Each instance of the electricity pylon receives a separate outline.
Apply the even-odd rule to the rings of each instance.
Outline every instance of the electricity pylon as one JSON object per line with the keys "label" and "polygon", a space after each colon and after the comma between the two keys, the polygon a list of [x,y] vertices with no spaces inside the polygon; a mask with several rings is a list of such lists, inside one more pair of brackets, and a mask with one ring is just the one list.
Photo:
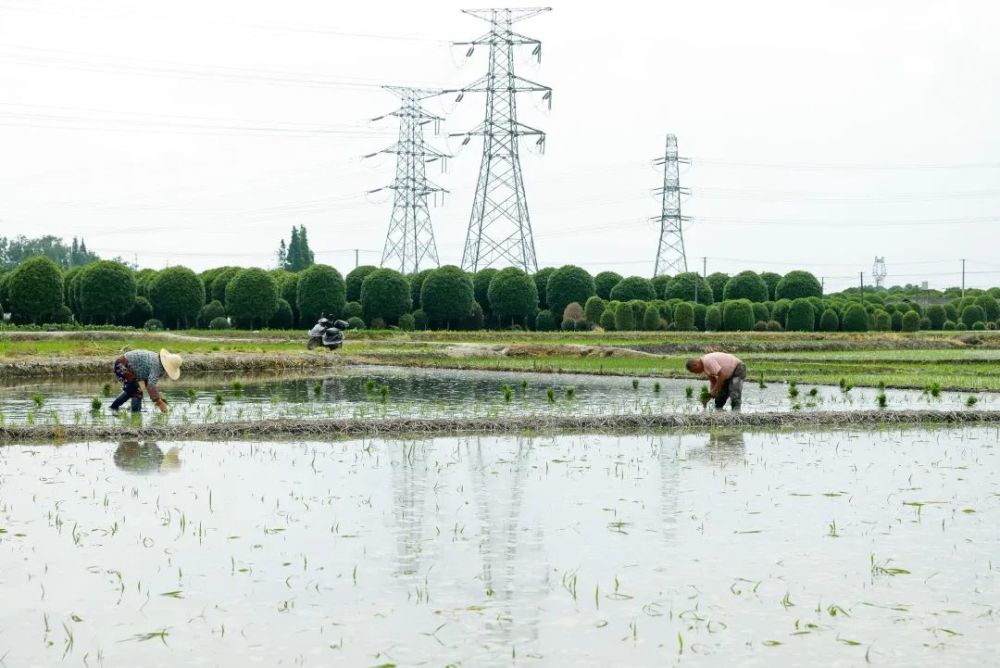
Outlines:
{"label": "electricity pylon", "polygon": [[541,60],[541,41],[513,32],[511,25],[545,12],[551,8],[495,9],[466,10],[462,12],[490,23],[489,32],[473,41],[454,43],[469,46],[466,56],[471,56],[476,46],[489,45],[489,65],[487,75],[459,90],[459,100],[468,92],[486,93],[486,114],[483,123],[465,134],[464,145],[474,136],[483,136],[483,153],[462,262],[463,270],[474,271],[497,264],[514,266],[529,272],[537,272],[537,263],[519,156],[519,138],[527,136],[536,137],[536,145],[543,150],[545,133],[517,121],[517,93],[539,92],[551,106],[551,88],[517,76],[514,72],[514,47],[532,45],[534,55]]}
{"label": "electricity pylon", "polygon": [[660,234],[654,272],[654,276],[665,275],[675,275],[687,271],[686,255],[683,237],[683,222],[690,219],[681,215],[681,195],[689,194],[689,190],[680,186],[679,165],[689,163],[688,159],[678,157],[677,140],[676,135],[669,133],[666,137],[666,149],[664,158],[657,160],[655,164],[664,166],[663,187],[657,190],[661,195]]}
{"label": "electricity pylon", "polygon": [[[380,153],[396,155],[396,174],[392,185],[370,191],[372,193],[387,189],[394,191],[394,202],[381,262],[382,267],[398,268],[401,273],[413,273],[430,265],[438,266],[439,262],[428,205],[428,195],[448,192],[426,179],[426,164],[435,161],[445,161],[448,156],[424,142],[424,125],[434,122],[436,134],[443,119],[424,111],[421,100],[437,95],[442,91],[396,86],[383,87],[401,98],[401,107],[386,115],[399,117],[399,139],[392,146],[364,157],[371,157]],[[379,120],[386,116],[380,116],[372,120]]]}
{"label": "electricity pylon", "polygon": [[887,270],[884,257],[876,257],[873,264],[873,269],[872,271],[876,287],[882,287],[885,279],[887,276]]}

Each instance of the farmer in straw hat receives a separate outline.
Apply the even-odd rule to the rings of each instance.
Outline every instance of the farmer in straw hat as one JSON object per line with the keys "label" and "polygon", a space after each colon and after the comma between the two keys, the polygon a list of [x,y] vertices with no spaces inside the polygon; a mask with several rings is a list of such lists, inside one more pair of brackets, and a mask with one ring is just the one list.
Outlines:
{"label": "farmer in straw hat", "polygon": [[114,375],[122,385],[122,392],[111,405],[112,411],[120,408],[127,400],[131,399],[131,411],[141,411],[144,390],[148,392],[151,399],[162,413],[167,411],[167,405],[160,395],[157,384],[163,373],[172,380],[177,380],[180,376],[182,357],[162,348],[159,353],[147,350],[136,350],[127,352],[115,360],[113,367]]}

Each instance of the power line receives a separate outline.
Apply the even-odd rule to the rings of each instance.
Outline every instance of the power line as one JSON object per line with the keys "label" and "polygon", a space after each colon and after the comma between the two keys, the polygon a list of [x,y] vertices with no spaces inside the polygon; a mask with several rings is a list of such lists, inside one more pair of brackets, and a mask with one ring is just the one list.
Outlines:
{"label": "power line", "polygon": [[1000,169],[1000,161],[941,163],[819,163],[797,162],[758,162],[700,157],[691,157],[691,165],[706,165],[724,167],[770,169],[783,170],[856,170],[860,171],[871,170],[875,171],[932,170],[993,169]]}

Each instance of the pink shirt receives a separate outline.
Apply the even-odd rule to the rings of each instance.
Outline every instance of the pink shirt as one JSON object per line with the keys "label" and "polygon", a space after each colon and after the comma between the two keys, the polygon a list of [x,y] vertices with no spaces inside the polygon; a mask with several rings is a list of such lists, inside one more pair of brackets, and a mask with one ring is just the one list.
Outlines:
{"label": "pink shirt", "polygon": [[714,352],[704,355],[701,359],[704,366],[704,372],[706,376],[713,377],[717,377],[723,380],[732,376],[738,366],[742,361],[734,355],[723,352]]}

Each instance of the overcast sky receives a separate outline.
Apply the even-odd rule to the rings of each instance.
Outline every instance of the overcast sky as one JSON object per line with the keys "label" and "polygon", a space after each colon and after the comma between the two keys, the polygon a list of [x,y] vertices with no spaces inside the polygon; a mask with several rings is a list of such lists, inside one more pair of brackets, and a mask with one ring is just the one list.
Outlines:
{"label": "overcast sky", "polygon": [[[587,2],[572,0],[518,26],[544,43],[540,67],[526,50],[517,60],[520,74],[553,87],[553,109],[526,95],[520,102],[521,120],[549,132],[545,156],[522,147],[522,162],[540,266],[576,263],[592,269],[651,276],[658,237],[659,200],[652,192],[663,178],[653,163],[671,131],[691,164],[682,170],[689,268],[716,271],[810,269],[825,277],[828,291],[852,285],[878,254],[885,256],[891,283],[928,281],[933,288],[959,284],[960,258],[968,258],[967,286],[1000,285],[997,226],[1000,209],[1000,42],[995,36],[1000,7],[987,1]],[[396,106],[380,83],[456,87],[485,73],[485,49],[465,59],[465,48],[449,44],[482,34],[487,25],[458,11],[466,2],[370,2],[209,0],[134,3],[123,0],[0,0],[0,234],[83,236],[92,250],[155,267],[182,263],[197,269],[226,264],[274,266],[273,252],[292,225],[306,224],[318,260],[349,271],[358,247],[362,263],[378,264],[392,204],[385,194],[364,195],[393,178],[392,158],[360,159],[395,141],[395,124],[367,120]],[[451,194],[432,213],[442,263],[460,263],[482,145],[441,137],[432,141],[455,154],[445,173],[429,172]],[[443,133],[469,130],[484,116],[482,95],[433,99],[428,108],[447,117]]]}

